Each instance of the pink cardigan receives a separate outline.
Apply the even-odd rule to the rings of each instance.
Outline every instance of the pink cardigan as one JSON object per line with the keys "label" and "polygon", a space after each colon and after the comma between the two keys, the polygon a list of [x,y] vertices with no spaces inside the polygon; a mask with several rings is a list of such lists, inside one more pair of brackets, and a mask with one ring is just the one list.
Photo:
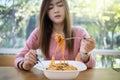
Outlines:
{"label": "pink cardigan", "polygon": [[[38,49],[37,43],[38,37],[38,33],[39,29],[37,28],[35,28],[31,34],[26,42],[26,44],[22,51],[19,53],[14,62],[15,66],[17,67],[18,62],[22,60],[23,60],[25,54],[31,49],[35,50]],[[79,52],[80,48],[81,41],[80,43],[81,40],[79,39],[75,39],[74,42],[74,51],[72,55],[69,55],[68,51],[66,48],[64,55],[65,53],[65,59],[68,60],[75,60],[76,57]],[[85,29],[78,27],[80,28],[77,27],[75,28],[73,28],[74,34],[73,36],[76,37],[74,36],[78,37],[82,37],[89,34],[87,32]],[[49,55],[50,53],[50,60],[52,56],[52,53],[53,55],[56,47],[56,43],[54,39],[55,38],[51,38],[50,46],[50,50]],[[86,63],[85,63],[88,68],[93,68],[95,65],[95,60],[93,56],[93,54],[91,54],[88,62]],[[62,53],[61,55],[61,51],[57,51],[56,53],[57,53],[55,58],[58,60],[61,59]],[[46,58],[45,58],[46,60],[48,59]]]}

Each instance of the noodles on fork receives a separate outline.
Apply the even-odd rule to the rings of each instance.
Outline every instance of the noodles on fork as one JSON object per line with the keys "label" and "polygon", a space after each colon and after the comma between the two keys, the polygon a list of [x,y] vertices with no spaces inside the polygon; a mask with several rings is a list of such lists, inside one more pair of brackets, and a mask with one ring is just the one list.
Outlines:
{"label": "noodles on fork", "polygon": [[59,46],[59,47],[62,51],[62,60],[65,60],[64,55],[65,43],[65,41],[61,34],[56,34],[55,39],[56,43],[57,41],[57,46]]}
{"label": "noodles on fork", "polygon": [[[51,64],[50,63],[49,67],[46,68],[46,70],[77,70],[77,68],[69,64],[67,63],[69,62],[65,62],[64,51],[65,49],[65,41],[64,37],[60,34],[56,34],[55,39],[56,43],[57,41],[57,46],[55,52],[55,53],[52,57]],[[62,56],[61,60],[64,60],[63,62],[61,61],[59,63],[55,63],[55,60],[54,62],[56,53],[57,48],[60,48],[62,52]]]}

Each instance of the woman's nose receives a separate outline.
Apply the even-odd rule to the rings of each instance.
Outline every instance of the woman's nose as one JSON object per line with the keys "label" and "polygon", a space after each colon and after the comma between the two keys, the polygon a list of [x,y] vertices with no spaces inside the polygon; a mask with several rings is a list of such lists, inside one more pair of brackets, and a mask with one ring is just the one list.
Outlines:
{"label": "woman's nose", "polygon": [[54,13],[58,13],[59,11],[58,7],[56,5],[54,8]]}

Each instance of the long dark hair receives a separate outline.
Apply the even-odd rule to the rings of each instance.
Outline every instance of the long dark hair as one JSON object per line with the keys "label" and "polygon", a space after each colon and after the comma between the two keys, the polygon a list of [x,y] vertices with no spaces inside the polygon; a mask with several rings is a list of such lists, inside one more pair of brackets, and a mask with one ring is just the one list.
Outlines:
{"label": "long dark hair", "polygon": [[[49,3],[50,5],[51,0],[43,0],[41,7],[39,19],[39,30],[38,43],[40,48],[42,52],[46,58],[49,58],[49,52],[50,40],[53,28],[53,24],[51,20],[49,18],[47,14],[48,10],[49,5],[48,7]],[[68,5],[66,0],[62,0],[63,4],[65,7],[65,12],[64,27],[64,31],[65,37],[69,37],[73,36],[73,32],[71,27],[71,23],[69,9]],[[75,41],[71,40],[68,40],[66,43],[66,47],[71,55],[72,51],[73,53],[73,47],[74,43],[73,42]]]}

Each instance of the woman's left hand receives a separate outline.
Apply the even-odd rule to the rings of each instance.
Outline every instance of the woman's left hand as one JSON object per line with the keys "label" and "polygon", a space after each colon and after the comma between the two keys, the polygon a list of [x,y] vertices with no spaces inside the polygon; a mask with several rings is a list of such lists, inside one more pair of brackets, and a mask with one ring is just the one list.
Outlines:
{"label": "woman's left hand", "polygon": [[87,36],[81,40],[81,45],[80,52],[84,53],[88,53],[94,49],[96,44],[95,40],[91,37],[89,36]]}

